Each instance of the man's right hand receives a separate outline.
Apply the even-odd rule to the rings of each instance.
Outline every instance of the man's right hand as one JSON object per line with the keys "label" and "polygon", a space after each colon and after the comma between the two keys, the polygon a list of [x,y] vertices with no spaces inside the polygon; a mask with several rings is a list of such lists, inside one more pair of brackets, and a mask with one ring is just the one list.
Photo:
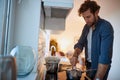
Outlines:
{"label": "man's right hand", "polygon": [[76,65],[78,62],[78,58],[73,56],[70,60],[70,62],[72,66],[72,67],[76,66]]}
{"label": "man's right hand", "polygon": [[81,52],[81,49],[77,48],[75,48],[73,56],[70,60],[70,62],[73,67],[77,65],[75,64],[78,63],[78,57]]}

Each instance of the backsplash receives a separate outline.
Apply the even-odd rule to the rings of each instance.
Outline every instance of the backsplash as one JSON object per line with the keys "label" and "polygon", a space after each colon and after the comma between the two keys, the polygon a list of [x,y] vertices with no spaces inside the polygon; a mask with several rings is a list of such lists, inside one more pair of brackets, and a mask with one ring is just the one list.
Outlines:
{"label": "backsplash", "polygon": [[39,40],[38,53],[38,65],[37,63],[38,68],[37,66],[38,71],[40,71],[40,69],[44,61],[45,52],[46,46],[46,36],[45,38],[46,34],[43,30],[40,30],[39,36]]}

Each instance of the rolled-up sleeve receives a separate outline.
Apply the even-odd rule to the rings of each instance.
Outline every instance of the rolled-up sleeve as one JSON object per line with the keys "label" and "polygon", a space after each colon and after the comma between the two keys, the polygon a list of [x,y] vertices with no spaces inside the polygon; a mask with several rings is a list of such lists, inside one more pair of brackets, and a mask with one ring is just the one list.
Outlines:
{"label": "rolled-up sleeve", "polygon": [[113,46],[114,32],[112,26],[109,24],[105,24],[107,25],[104,25],[102,30],[100,31],[102,31],[100,37],[101,35],[101,43],[100,50],[99,63],[106,64],[110,64],[111,62],[112,56]]}

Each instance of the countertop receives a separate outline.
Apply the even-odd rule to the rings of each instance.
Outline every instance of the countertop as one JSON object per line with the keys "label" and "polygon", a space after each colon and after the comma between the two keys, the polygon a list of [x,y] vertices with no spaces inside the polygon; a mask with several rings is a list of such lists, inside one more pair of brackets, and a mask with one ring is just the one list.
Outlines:
{"label": "countertop", "polygon": [[[36,80],[45,80],[46,72],[46,66],[44,65],[42,65],[40,70],[39,70],[37,75]],[[61,71],[57,73],[58,76],[58,80],[66,80],[67,79],[66,75],[66,71]],[[89,78],[84,74],[86,73],[82,73],[82,76],[80,80],[84,80],[85,77],[89,80],[91,79]]]}

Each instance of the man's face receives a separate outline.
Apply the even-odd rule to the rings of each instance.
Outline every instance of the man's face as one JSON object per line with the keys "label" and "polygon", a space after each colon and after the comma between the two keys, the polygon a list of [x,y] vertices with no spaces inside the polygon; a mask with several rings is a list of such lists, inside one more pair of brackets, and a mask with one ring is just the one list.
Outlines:
{"label": "man's face", "polygon": [[89,8],[88,10],[82,13],[82,15],[87,25],[91,27],[92,26],[94,25],[96,21],[96,16],[95,18],[96,14],[91,13]]}

